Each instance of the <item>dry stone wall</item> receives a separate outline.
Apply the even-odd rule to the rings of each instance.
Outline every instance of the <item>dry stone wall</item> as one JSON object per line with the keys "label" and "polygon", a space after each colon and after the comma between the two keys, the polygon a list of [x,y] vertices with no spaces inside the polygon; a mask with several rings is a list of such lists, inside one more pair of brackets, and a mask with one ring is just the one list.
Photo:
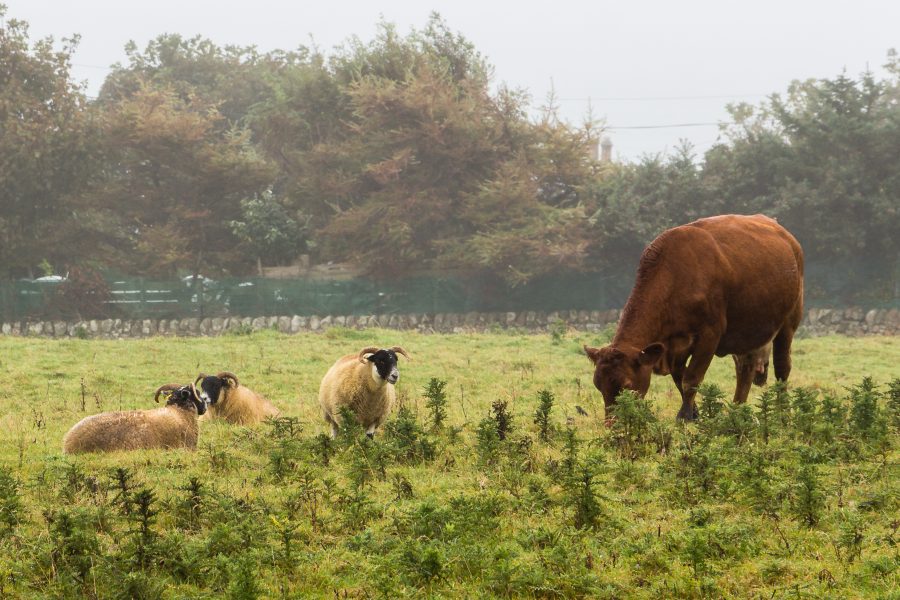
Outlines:
{"label": "dry stone wall", "polygon": [[[526,333],[544,333],[561,326],[583,331],[598,332],[613,328],[620,315],[621,310],[592,311],[572,311],[543,312],[457,313],[372,315],[237,317],[126,320],[122,319],[91,320],[75,322],[55,321],[0,323],[0,332],[4,335],[116,339],[161,336],[189,337],[247,333],[270,328],[285,333],[320,332],[331,327],[362,329],[373,327],[421,331],[427,333],[461,333],[511,330]],[[814,336],[841,334],[852,336],[873,335],[900,335],[900,309],[865,309],[854,307],[844,309],[810,308],[801,327],[800,335]]]}

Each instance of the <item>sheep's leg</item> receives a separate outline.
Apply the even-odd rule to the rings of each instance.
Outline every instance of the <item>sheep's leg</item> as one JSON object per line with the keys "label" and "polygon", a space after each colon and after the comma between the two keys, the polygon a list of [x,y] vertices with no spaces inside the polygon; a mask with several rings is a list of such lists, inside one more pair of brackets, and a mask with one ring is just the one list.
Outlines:
{"label": "sheep's leg", "polygon": [[330,434],[332,439],[336,439],[338,432],[338,428],[337,424],[333,421],[330,421]]}
{"label": "sheep's leg", "polygon": [[369,439],[373,439],[375,431],[377,424],[373,423],[366,431],[366,435]]}

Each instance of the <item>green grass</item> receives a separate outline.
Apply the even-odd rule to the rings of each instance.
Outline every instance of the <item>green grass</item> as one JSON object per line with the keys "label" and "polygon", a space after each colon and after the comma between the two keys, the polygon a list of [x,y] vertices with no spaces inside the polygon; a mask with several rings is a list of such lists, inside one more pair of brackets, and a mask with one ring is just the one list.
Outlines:
{"label": "green grass", "polygon": [[[637,429],[604,426],[602,402],[581,345],[603,345],[604,336],[558,332],[553,335],[424,335],[411,332],[328,330],[325,334],[286,336],[271,332],[215,338],[113,341],[0,338],[0,597],[322,597],[610,597],[894,598],[900,596],[900,487],[897,424],[886,395],[890,382],[900,376],[900,344],[896,338],[821,338],[796,340],[790,389],[815,389],[815,410],[806,421],[799,403],[764,444],[758,424],[759,388],[751,392],[752,414],[724,412],[750,429],[737,435],[724,417],[681,428],[673,420],[681,402],[670,378],[654,377],[649,395],[651,414],[636,408]],[[69,457],[60,454],[63,433],[84,416],[102,411],[152,407],[152,391],[165,382],[190,382],[197,373],[228,370],[275,403],[290,421],[244,429],[214,422],[202,425],[198,451],[152,451]],[[354,436],[327,447],[316,397],[320,378],[337,356],[379,343],[406,347],[414,360],[402,361],[398,391],[404,411],[370,443]],[[871,377],[879,397],[874,429],[859,430],[849,411],[836,425],[822,416],[822,399],[830,394],[848,409],[865,375]],[[447,418],[441,431],[430,431],[425,390],[432,378],[446,381]],[[542,389],[553,393],[550,440],[541,442],[533,418]],[[492,437],[491,404],[506,400],[514,428],[505,441]],[[717,358],[706,378],[730,396],[734,385],[733,362]],[[125,469],[133,481],[124,501],[115,481],[115,469]],[[141,489],[153,492],[143,521],[135,498]],[[300,425],[299,433],[286,433],[286,425]]]}

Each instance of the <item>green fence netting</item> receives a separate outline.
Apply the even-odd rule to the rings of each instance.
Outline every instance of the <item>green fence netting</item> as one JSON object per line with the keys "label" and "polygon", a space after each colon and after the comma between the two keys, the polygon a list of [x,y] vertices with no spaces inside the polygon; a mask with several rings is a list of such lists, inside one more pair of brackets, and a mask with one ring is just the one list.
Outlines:
{"label": "green fence netting", "polygon": [[[390,281],[363,279],[340,280],[307,278],[289,279],[254,278],[157,280],[142,278],[107,276],[108,294],[94,297],[67,296],[60,293],[65,281],[28,281],[0,282],[0,319],[6,322],[28,319],[115,318],[181,318],[190,316],[351,315],[412,313],[580,310],[603,310],[623,307],[634,281],[634,269],[623,269],[619,272],[611,270],[592,273],[564,273],[539,277],[522,286],[510,287],[497,277],[422,276]],[[856,305],[872,308],[900,307],[900,279],[896,268],[862,261],[846,261],[806,265],[806,307],[836,307]]]}

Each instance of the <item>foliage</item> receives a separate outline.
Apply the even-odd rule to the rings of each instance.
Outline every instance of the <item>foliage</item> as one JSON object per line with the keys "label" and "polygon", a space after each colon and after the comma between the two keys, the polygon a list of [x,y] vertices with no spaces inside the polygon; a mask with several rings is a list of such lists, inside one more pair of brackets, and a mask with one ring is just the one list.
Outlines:
{"label": "foliage", "polygon": [[0,276],[34,276],[35,267],[42,259],[56,265],[70,265],[90,246],[80,237],[92,228],[83,196],[97,170],[98,138],[93,109],[87,104],[82,85],[76,84],[71,77],[71,60],[79,41],[78,36],[63,40],[60,48],[56,50],[53,38],[30,41],[28,23],[6,16],[6,6],[0,5],[0,208]]}
{"label": "foliage", "polygon": [[210,100],[194,95],[180,96],[173,85],[143,82],[137,90],[105,108],[103,122],[106,153],[111,163],[106,180],[95,191],[97,201],[109,207],[133,231],[120,245],[132,268],[137,267],[143,272],[175,274],[179,269],[194,273],[240,263],[242,255],[231,233],[230,223],[242,217],[240,201],[264,189],[271,181],[273,174],[269,165],[251,145],[248,131],[237,126],[223,127],[224,118]]}
{"label": "foliage", "polygon": [[541,390],[538,395],[539,399],[539,404],[534,414],[534,423],[539,427],[539,437],[544,443],[549,441],[552,428],[550,417],[555,398],[552,392],[548,390]]}
{"label": "foliage", "polygon": [[612,408],[611,438],[614,442],[617,450],[622,457],[633,461],[645,455],[649,450],[652,440],[652,427],[657,421],[657,417],[648,399],[638,396],[635,392],[628,390],[623,390],[616,399],[616,403]]}
{"label": "foliage", "polygon": [[[890,51],[881,79],[872,73],[796,82],[757,106],[733,105],[719,144],[699,158],[688,145],[629,164],[599,163],[588,158],[601,133],[600,123],[573,126],[560,120],[553,94],[535,115],[526,92],[494,83],[492,67],[475,46],[436,15],[404,36],[391,23],[381,22],[372,40],[353,38],[327,55],[312,47],[267,51],[170,34],[160,35],[141,49],[130,42],[125,64],[114,65],[97,99],[90,102],[70,76],[70,63],[78,39],[31,42],[25,22],[9,18],[0,29],[0,107],[0,219],[0,261],[7,276],[33,276],[40,263],[158,274],[206,271],[248,274],[259,263],[286,263],[303,251],[319,261],[347,260],[368,274],[384,279],[427,269],[455,269],[517,286],[547,274],[614,268],[630,274],[644,246],[664,229],[710,214],[759,212],[778,218],[804,245],[809,265],[828,263],[807,291],[808,298],[892,303],[900,220],[895,200],[898,195],[900,61]],[[833,283],[836,270],[849,284]]]}
{"label": "foliage", "polygon": [[[893,590],[897,531],[896,431],[888,427],[885,445],[857,444],[847,415],[875,399],[880,418],[853,420],[875,426],[886,414],[898,349],[888,338],[798,340],[791,385],[784,390],[789,419],[770,430],[766,444],[760,427],[746,427],[747,410],[758,416],[759,394],[743,406],[722,405],[715,416],[695,424],[676,424],[677,400],[671,382],[656,377],[642,403],[633,402],[613,421],[576,416],[548,443],[537,442],[540,426],[530,421],[551,394],[553,411],[600,402],[599,392],[580,389],[573,374],[589,377],[581,355],[547,343],[547,336],[472,335],[463,337],[368,329],[374,344],[383,337],[434,359],[411,366],[397,385],[402,401],[371,441],[348,414],[345,429],[333,442],[313,397],[323,371],[347,346],[342,336],[253,334],[204,346],[188,339],[160,338],[121,341],[3,338],[4,356],[29,356],[30,361],[0,361],[0,371],[9,383],[6,420],[15,427],[0,427],[0,575],[4,595],[19,597],[117,597],[306,597],[329,596],[447,597],[508,594],[529,597],[771,597],[800,584],[809,596],[881,597]],[[150,398],[125,393],[118,401],[117,380],[151,395],[160,380],[182,367],[186,351],[202,364],[231,364],[241,377],[278,404],[283,416],[252,428],[204,421],[198,452],[160,450],[60,457],[58,441],[73,422],[100,408],[80,404],[82,378],[87,396],[100,395],[104,407],[143,408]],[[465,388],[465,399],[447,404],[442,428],[434,430],[423,398],[412,398],[434,379]],[[547,356],[528,378],[517,378],[497,369],[512,353]],[[724,391],[734,384],[732,361],[715,360],[706,379]],[[861,382],[845,366],[867,358],[873,379]],[[580,343],[590,334],[569,333]],[[45,415],[35,422],[34,406]]]}
{"label": "foliage", "polygon": [[270,189],[266,190],[253,198],[240,201],[241,219],[230,222],[232,233],[254,254],[259,257],[266,257],[267,261],[279,264],[288,262],[305,249],[308,235],[307,228],[307,219],[294,219],[276,199]]}
{"label": "foliage", "polygon": [[435,378],[431,378],[428,382],[424,393],[426,400],[426,405],[430,412],[430,419],[433,429],[441,429],[447,416],[447,399],[445,389],[448,381]]}
{"label": "foliage", "polygon": [[6,535],[14,530],[18,521],[18,516],[22,506],[18,483],[11,473],[4,468],[0,468],[0,523],[4,528],[3,534]]}

